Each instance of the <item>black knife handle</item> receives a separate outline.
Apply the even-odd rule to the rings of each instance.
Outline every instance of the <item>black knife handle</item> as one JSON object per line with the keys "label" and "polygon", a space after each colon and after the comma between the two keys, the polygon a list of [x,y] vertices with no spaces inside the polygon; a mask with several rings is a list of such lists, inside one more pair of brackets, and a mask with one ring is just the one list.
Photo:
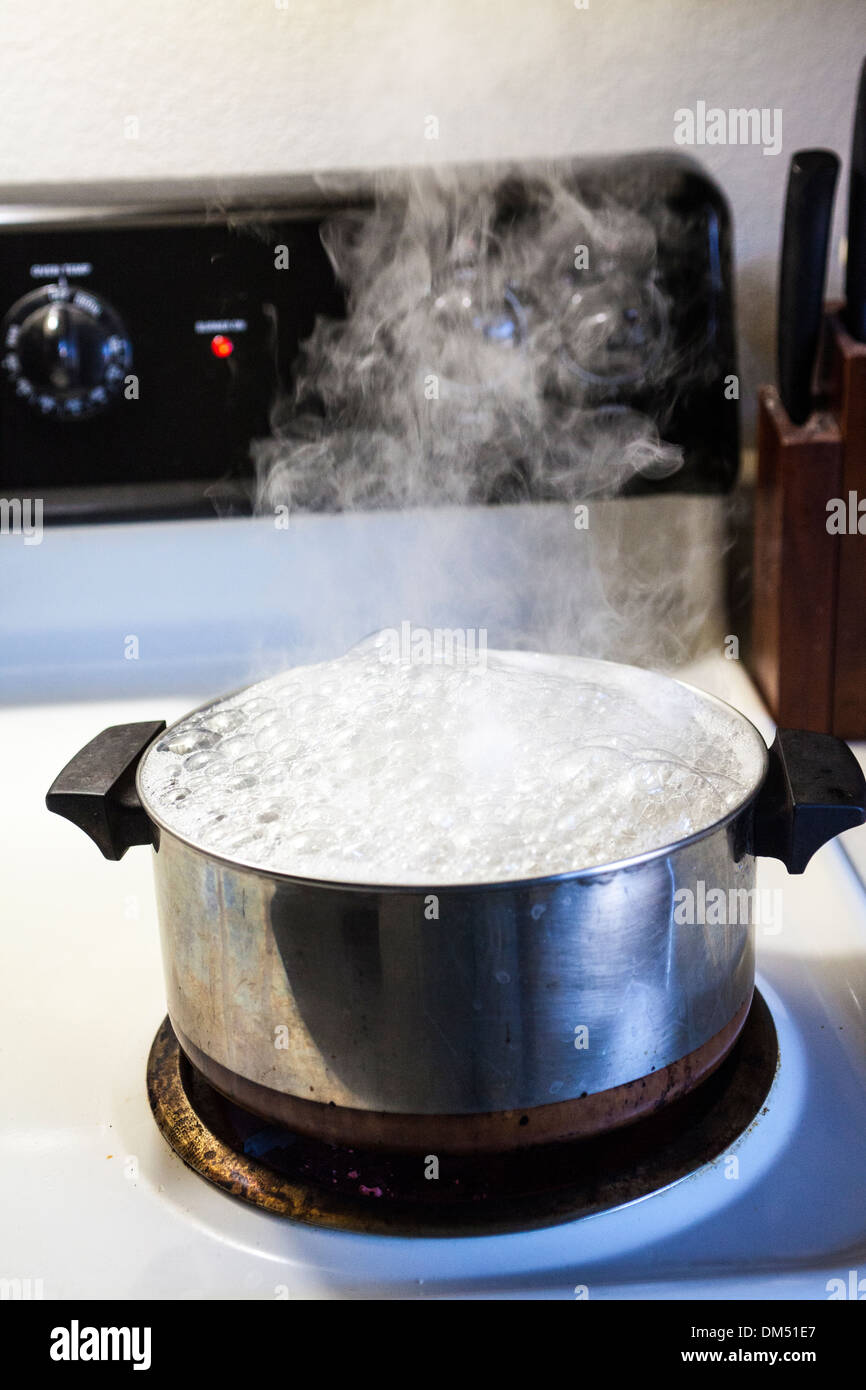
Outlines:
{"label": "black knife handle", "polygon": [[792,156],[787,187],[779,291],[778,340],[779,393],[790,419],[796,424],[803,424],[811,411],[812,381],[821,324],[827,257],[834,194],[839,165],[838,157],[828,149],[798,151]]}
{"label": "black knife handle", "polygon": [[845,323],[852,337],[861,342],[866,342],[866,60],[864,60],[860,75],[854,121],[850,172],[848,213]]}

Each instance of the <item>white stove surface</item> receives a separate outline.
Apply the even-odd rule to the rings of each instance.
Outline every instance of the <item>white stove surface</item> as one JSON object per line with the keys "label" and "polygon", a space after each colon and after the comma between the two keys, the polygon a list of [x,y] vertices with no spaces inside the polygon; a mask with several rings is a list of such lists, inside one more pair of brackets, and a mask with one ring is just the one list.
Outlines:
{"label": "white stove surface", "polygon": [[[77,829],[44,809],[44,793],[61,766],[103,726],[136,719],[175,718],[214,692],[207,676],[186,695],[0,707],[3,785],[0,825],[3,867],[0,997],[3,1097],[0,1125],[0,1277],[39,1280],[44,1298],[250,1299],[361,1297],[571,1298],[584,1285],[590,1298],[828,1298],[828,1280],[866,1281],[864,1150],[866,1146],[866,892],[839,844],[826,845],[798,879],[774,861],[760,861],[759,886],[782,890],[783,917],[777,935],[758,927],[759,985],[774,1015],[781,1046],[781,1068],[761,1116],[733,1147],[740,1175],[732,1179],[722,1158],[658,1194],[607,1213],[536,1232],[461,1239],[408,1239],[325,1232],[288,1222],[235,1202],[183,1166],[154,1127],[145,1092],[145,1060],[165,1007],[149,851],[133,849],[119,864],[107,863]],[[732,701],[769,734],[772,728],[740,663],[710,657],[682,671],[683,677]]]}

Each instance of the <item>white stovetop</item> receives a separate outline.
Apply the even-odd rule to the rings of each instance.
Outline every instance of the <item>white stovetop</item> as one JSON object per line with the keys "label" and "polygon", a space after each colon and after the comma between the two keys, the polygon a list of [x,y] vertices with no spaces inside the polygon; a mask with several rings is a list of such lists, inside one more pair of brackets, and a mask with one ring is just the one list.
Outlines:
{"label": "white stovetop", "polygon": [[[66,760],[105,725],[128,720],[177,716],[212,691],[190,688],[188,698],[13,706],[0,710],[5,795],[2,804],[4,968],[0,974],[0,1023],[4,1086],[0,1126],[0,1277],[41,1279],[45,1297],[247,1298],[371,1296],[566,1297],[585,1284],[591,1297],[826,1297],[827,1279],[866,1273],[866,1207],[863,1202],[863,1150],[866,1139],[866,895],[838,844],[822,848],[802,878],[790,878],[774,860],[760,863],[759,884],[783,889],[783,927],[777,936],[758,933],[759,983],[774,1013],[783,1061],[764,1116],[736,1145],[741,1176],[731,1181],[719,1161],[662,1193],[598,1217],[534,1233],[460,1240],[375,1238],[320,1231],[288,1223],[234,1202],[186,1169],[157,1132],[145,1098],[144,1071],[148,1049],[165,1009],[148,851],[134,850],[119,864],[107,863],[77,829],[44,811],[43,793]],[[711,657],[683,674],[742,707],[768,734],[770,726],[740,665]]]}

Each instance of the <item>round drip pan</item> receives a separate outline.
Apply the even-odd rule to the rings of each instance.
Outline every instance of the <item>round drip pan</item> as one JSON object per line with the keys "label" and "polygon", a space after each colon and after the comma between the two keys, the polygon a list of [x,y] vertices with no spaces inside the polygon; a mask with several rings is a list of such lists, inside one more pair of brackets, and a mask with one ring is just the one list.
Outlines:
{"label": "round drip pan", "polygon": [[492,1234],[547,1226],[604,1211],[661,1190],[717,1158],[758,1118],[778,1066],[778,1044],[771,1013],[757,991],[739,1037],[723,1063],[694,1090],[651,1114],[609,1134],[524,1148],[475,1154],[402,1150],[394,1153],[310,1137],[270,1124],[223,1096],[188,1062],[166,1018],[154,1039],[147,1066],[148,1097],[156,1122],[169,1145],[190,1168],[230,1195],[281,1217],[329,1229],[394,1236],[450,1236]]}

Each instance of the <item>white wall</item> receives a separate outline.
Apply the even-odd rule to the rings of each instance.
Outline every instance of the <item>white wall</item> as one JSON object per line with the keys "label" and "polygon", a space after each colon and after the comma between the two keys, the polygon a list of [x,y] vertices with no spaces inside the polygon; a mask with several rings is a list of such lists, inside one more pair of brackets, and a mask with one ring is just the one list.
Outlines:
{"label": "white wall", "polygon": [[[674,110],[702,99],[711,105],[783,108],[783,153],[774,159],[751,147],[707,147],[697,152],[722,183],[734,206],[738,249],[742,364],[747,388],[772,371],[773,307],[781,209],[788,157],[799,146],[827,144],[847,158],[857,70],[866,47],[866,2],[859,0],[589,0],[585,11],[569,0],[233,0],[36,0],[4,0],[0,12],[0,195],[7,201],[85,193],[82,185],[109,183],[116,198],[125,184],[195,178],[230,183],[251,176],[273,177],[291,171],[506,156],[537,156],[672,146]],[[439,120],[439,141],[424,139],[427,115]],[[837,210],[835,261],[846,199],[843,190]],[[125,137],[125,122],[138,118],[138,139]]]}

